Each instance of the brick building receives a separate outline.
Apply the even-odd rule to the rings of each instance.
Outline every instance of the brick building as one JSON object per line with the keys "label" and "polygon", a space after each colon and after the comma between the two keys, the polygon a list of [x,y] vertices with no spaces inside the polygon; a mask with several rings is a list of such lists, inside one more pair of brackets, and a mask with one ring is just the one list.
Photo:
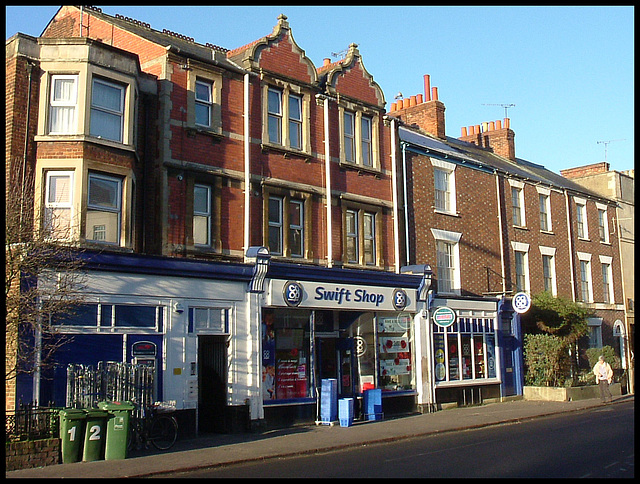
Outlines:
{"label": "brick building", "polygon": [[[619,245],[615,224],[616,203],[605,194],[549,171],[543,166],[515,157],[515,135],[508,118],[462,128],[460,137],[456,139],[444,135],[444,109],[435,88],[430,88],[430,77],[425,75],[425,93],[392,104],[390,114],[405,124],[398,130],[406,174],[406,198],[409,209],[406,213],[407,264],[435,262],[438,281],[437,295],[466,300],[469,310],[473,311],[474,297],[500,297],[504,303],[499,338],[503,338],[499,348],[503,358],[501,386],[502,395],[520,391],[522,375],[509,376],[511,363],[521,358],[522,337],[517,313],[509,315],[513,295],[520,292],[535,294],[545,291],[586,305],[595,311],[595,317],[589,320],[590,332],[582,348],[606,346],[619,347],[614,328],[625,315]],[[444,390],[452,386],[479,387],[490,393],[485,373],[478,378],[443,377],[436,385]]]}
{"label": "brick building", "polygon": [[[247,412],[252,426],[289,424],[317,419],[320,381],[335,378],[339,397],[361,398],[365,389],[381,388],[386,413],[432,408],[447,401],[503,397],[522,393],[521,337],[510,299],[518,291],[534,293],[543,288],[543,255],[555,262],[549,277],[558,294],[579,294],[579,261],[611,264],[614,303],[618,295],[619,265],[613,242],[605,247],[576,238],[566,225],[577,226],[572,206],[576,198],[586,207],[589,227],[598,227],[592,211],[611,202],[537,166],[514,157],[513,134],[507,122],[483,137],[457,140],[444,136],[444,104],[437,99],[437,88],[427,89],[429,99],[386,112],[385,95],[366,69],[355,43],[342,59],[316,67],[295,40],[286,17],[281,14],[272,32],[247,45],[230,50],[89,7],[62,6],[37,39],[20,33],[7,40],[7,178],[9,184],[19,183],[21,173],[33,173],[35,202],[29,211],[36,227],[49,226],[59,238],[80,242],[87,279],[83,309],[57,326],[58,333],[75,338],[56,355],[57,367],[17,379],[15,400],[64,403],[67,364],[95,365],[100,361],[144,362],[156,367],[155,398],[175,401],[179,411],[201,431],[231,431]],[[433,337],[430,317],[439,305],[458,311],[460,353],[473,341],[473,362],[458,359],[456,385],[443,335]],[[447,358],[445,385],[437,388],[439,348]],[[544,197],[551,226],[539,231],[537,212]],[[589,297],[600,297],[602,284],[594,268]],[[513,195],[517,190],[521,220],[514,225]],[[154,354],[135,353],[142,341]],[[603,340],[609,320],[602,316]],[[431,287],[431,265],[438,280]]]}

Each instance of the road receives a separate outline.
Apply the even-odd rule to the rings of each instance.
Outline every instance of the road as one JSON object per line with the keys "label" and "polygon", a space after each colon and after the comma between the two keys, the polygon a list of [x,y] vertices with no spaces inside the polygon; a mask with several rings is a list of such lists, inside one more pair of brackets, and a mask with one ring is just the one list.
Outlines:
{"label": "road", "polygon": [[634,478],[634,402],[627,402],[614,405],[606,405],[578,412],[539,418],[519,423],[502,425],[474,430],[454,432],[401,440],[392,443],[369,445],[340,451],[286,458],[162,475],[157,477],[201,478],[206,477],[370,477],[390,478],[425,477],[429,478],[492,477]]}

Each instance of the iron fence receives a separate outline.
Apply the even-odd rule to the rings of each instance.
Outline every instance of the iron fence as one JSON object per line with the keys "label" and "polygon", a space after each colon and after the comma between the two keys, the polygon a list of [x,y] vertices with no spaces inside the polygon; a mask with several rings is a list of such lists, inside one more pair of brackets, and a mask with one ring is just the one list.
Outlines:
{"label": "iron fence", "polygon": [[6,416],[6,442],[14,441],[33,440],[52,438],[59,437],[59,422],[58,413],[61,408],[53,407],[41,407],[31,404],[20,404],[17,410],[13,411],[7,411]]}

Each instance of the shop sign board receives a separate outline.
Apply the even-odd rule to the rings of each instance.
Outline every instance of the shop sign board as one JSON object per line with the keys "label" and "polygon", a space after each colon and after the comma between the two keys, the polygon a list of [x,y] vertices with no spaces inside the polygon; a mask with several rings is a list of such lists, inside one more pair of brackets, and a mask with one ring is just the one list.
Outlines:
{"label": "shop sign board", "polygon": [[305,308],[323,308],[386,311],[403,311],[412,312],[416,311],[415,290],[399,288],[315,282],[271,279],[269,287],[268,296],[268,304],[274,306],[283,306]]}
{"label": "shop sign board", "polygon": [[446,306],[442,306],[434,310],[432,318],[435,324],[442,327],[447,327],[452,325],[456,320],[456,314],[454,310]]}

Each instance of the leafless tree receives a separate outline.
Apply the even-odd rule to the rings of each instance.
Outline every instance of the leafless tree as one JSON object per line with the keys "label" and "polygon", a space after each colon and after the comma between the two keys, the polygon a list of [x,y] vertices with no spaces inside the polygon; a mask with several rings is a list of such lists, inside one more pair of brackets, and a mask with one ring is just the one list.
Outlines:
{"label": "leafless tree", "polygon": [[52,365],[52,357],[61,346],[69,342],[69,338],[61,337],[58,325],[52,323],[53,317],[72,313],[82,302],[82,290],[84,278],[83,263],[78,257],[81,250],[76,242],[77,236],[70,223],[60,219],[60,214],[50,213],[40,219],[41,197],[34,194],[34,177],[22,169],[7,175],[6,198],[5,270],[6,322],[6,381],[14,380],[20,373],[31,373],[48,368]]}

